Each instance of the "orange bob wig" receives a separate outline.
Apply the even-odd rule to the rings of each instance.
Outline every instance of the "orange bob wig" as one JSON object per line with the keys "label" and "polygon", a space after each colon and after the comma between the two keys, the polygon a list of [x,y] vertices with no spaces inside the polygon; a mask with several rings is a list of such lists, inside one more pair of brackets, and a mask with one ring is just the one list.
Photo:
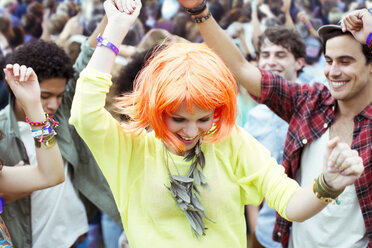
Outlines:
{"label": "orange bob wig", "polygon": [[185,100],[189,112],[193,113],[194,104],[209,111],[213,109],[215,122],[211,130],[204,135],[203,141],[213,143],[217,142],[228,136],[235,125],[237,114],[237,86],[231,73],[219,57],[204,44],[188,43],[174,43],[158,52],[141,71],[136,79],[133,92],[119,97],[116,105],[120,113],[128,115],[131,120],[123,125],[125,132],[140,132],[145,128],[153,128],[156,137],[180,151],[184,151],[184,147],[175,135],[168,130],[165,121],[165,117],[175,112]]}

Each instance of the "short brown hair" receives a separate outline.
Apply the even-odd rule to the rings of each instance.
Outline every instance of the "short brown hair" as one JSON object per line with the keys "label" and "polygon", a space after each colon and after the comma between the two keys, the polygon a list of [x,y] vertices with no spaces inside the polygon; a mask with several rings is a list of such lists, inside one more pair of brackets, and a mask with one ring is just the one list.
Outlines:
{"label": "short brown hair", "polygon": [[272,27],[268,27],[264,32],[259,38],[258,43],[257,53],[260,54],[262,45],[264,44],[265,39],[267,39],[275,45],[279,45],[285,48],[292,53],[295,59],[304,58],[306,57],[306,46],[304,42],[298,33],[293,29],[281,26],[274,26]]}

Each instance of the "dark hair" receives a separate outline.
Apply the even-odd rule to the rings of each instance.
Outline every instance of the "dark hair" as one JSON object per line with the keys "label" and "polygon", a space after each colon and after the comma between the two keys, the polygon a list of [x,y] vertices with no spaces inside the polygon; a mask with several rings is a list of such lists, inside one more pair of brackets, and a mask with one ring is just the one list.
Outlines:
{"label": "dark hair", "polygon": [[21,65],[25,65],[29,67],[32,67],[38,77],[39,83],[46,79],[57,78],[64,78],[67,80],[73,76],[74,72],[71,61],[69,57],[62,48],[53,42],[49,41],[40,40],[36,40],[35,42],[28,43],[21,46],[15,50],[12,54],[7,60],[7,64],[13,64],[17,63]]}
{"label": "dark hair", "polygon": [[279,45],[285,48],[292,53],[295,59],[304,58],[306,57],[306,46],[303,40],[295,30],[288,28],[280,26],[274,26],[272,27],[268,27],[264,32],[259,38],[258,43],[257,53],[260,54],[261,48],[265,41],[266,38],[275,45]]}
{"label": "dark hair", "polygon": [[225,11],[223,7],[220,2],[216,1],[212,3],[211,3],[209,7],[208,7],[213,17],[216,21],[216,22],[220,22],[225,13]]}
{"label": "dark hair", "polygon": [[[322,36],[322,50],[325,55],[326,50],[326,46],[327,40],[328,40],[335,37],[343,35],[349,35],[353,37],[353,35],[349,32],[343,32],[342,30],[335,29],[331,31],[326,33]],[[370,48],[365,44],[361,44],[362,50],[363,53],[366,59],[366,63],[368,64],[372,62],[372,52]]]}
{"label": "dark hair", "polygon": [[22,26],[17,26],[19,27],[13,27],[13,31],[14,35],[9,41],[9,45],[10,44],[12,48],[15,48],[23,44],[24,42],[25,31],[24,30]]}
{"label": "dark hair", "polygon": [[219,23],[221,27],[221,28],[226,29],[234,22],[238,21],[242,19],[243,19],[245,12],[243,12],[242,8],[232,8],[232,9],[228,11],[226,15],[223,16]]}
{"label": "dark hair", "polygon": [[27,6],[27,13],[30,14],[34,15],[35,17],[42,18],[44,13],[44,6],[39,2],[33,2]]}

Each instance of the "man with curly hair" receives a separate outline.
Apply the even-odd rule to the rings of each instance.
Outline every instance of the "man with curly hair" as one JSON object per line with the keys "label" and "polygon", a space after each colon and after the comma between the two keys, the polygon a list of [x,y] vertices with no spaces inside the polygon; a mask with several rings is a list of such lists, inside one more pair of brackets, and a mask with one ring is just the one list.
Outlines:
{"label": "man with curly hair", "polygon": [[[84,69],[92,54],[95,46],[98,33],[102,32],[105,25],[106,18],[83,44],[81,53],[73,68],[70,59],[64,51],[54,43],[41,40],[27,44],[17,49],[7,63],[25,65],[34,69],[40,82],[41,100],[45,113],[60,123],[56,130],[58,134],[56,137],[64,160],[66,181],[62,184],[45,190],[30,192],[20,195],[2,195],[9,204],[5,208],[2,216],[14,241],[14,246],[23,248],[40,247],[72,247],[88,232],[88,219],[94,216],[98,209],[106,213],[120,225],[120,217],[111,192],[108,185],[86,145],[80,138],[73,127],[68,124],[70,109],[75,89],[76,81],[80,71]],[[0,156],[6,165],[16,164],[21,160],[28,164],[36,164],[35,148],[33,138],[25,120],[26,116],[19,103],[11,92],[10,101],[7,107],[0,112],[0,127],[6,135],[0,143]]]}

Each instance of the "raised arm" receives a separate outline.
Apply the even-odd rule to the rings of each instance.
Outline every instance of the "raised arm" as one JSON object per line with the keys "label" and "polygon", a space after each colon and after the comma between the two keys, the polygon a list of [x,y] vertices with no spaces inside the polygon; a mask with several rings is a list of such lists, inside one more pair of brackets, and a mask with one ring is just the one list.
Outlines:
{"label": "raised arm", "polygon": [[[237,81],[241,84],[252,94],[258,97],[261,96],[261,73],[256,67],[247,61],[230,38],[212,17],[198,24],[199,29],[207,45],[213,49],[222,59],[231,71]],[[194,9],[202,4],[202,0],[178,0],[186,9]],[[207,7],[203,12],[197,15],[193,17],[200,17],[207,16],[209,12]]]}
{"label": "raised arm", "polygon": [[[104,6],[108,20],[107,25],[102,35],[103,38],[111,43],[118,48],[126,35],[138,16],[141,8],[141,3],[139,0],[125,1],[118,0],[116,1],[105,1]],[[97,70],[106,73],[110,73],[115,59],[115,53],[105,46],[97,47],[92,57],[87,66],[89,68]]]}
{"label": "raised arm", "polygon": [[[64,174],[63,163],[57,143],[52,144],[51,136],[44,135],[44,142],[40,141],[40,147],[36,146],[36,153],[38,164],[37,166],[18,166],[12,167],[4,166],[0,172],[0,193],[17,193],[30,192],[59,184],[64,181]],[[16,64],[14,65],[7,65],[4,71],[7,81],[18,102],[21,104],[28,118],[31,122],[43,122],[47,120],[40,101],[40,92],[39,83],[36,75],[32,68]],[[32,127],[33,131],[41,130],[41,127]],[[49,145],[45,143],[47,139],[50,141]]]}
{"label": "raised arm", "polygon": [[[341,20],[341,25],[342,29],[344,32],[348,31],[352,33],[355,39],[359,41],[362,44],[366,44],[371,47],[372,43],[371,44],[372,38],[372,16],[370,12],[366,9],[361,9],[363,10],[356,10],[350,13]],[[369,42],[369,44],[366,43]],[[366,39],[369,38],[368,40]]]}

